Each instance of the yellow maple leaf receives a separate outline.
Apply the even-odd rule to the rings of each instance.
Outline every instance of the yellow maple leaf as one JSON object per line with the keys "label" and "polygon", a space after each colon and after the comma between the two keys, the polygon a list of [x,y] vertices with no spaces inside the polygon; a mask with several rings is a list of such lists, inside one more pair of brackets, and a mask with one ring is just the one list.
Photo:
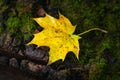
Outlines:
{"label": "yellow maple leaf", "polygon": [[[36,44],[38,48],[39,47],[42,46],[46,46],[50,47],[49,56],[49,62],[47,63],[52,63],[60,59],[62,59],[63,62],[65,58],[67,53],[70,51],[72,51],[76,56],[78,59],[79,51],[79,44],[78,40],[82,37],[78,37],[82,34],[78,35],[74,35],[73,33],[75,30],[76,26],[73,26],[69,20],[70,19],[68,19],[61,14],[59,14],[59,19],[57,19],[47,14],[46,15],[45,17],[35,18],[34,19],[40,26],[44,28],[43,31],[40,32],[36,34],[34,34],[34,37],[31,42],[27,43],[30,44]],[[88,32],[92,30],[100,30],[97,28],[93,29],[92,29],[88,31]]]}
{"label": "yellow maple leaf", "polygon": [[77,35],[73,35],[74,29],[75,31],[75,26],[73,26],[69,20],[61,14],[59,15],[59,19],[57,19],[47,14],[46,15],[45,17],[35,18],[34,19],[38,24],[44,28],[44,30],[39,33],[35,34],[34,33],[34,37],[32,41],[27,44],[35,44],[38,46],[36,47],[44,46],[48,46],[50,47],[49,58],[49,63],[52,63],[60,59],[64,60],[66,55],[69,51],[73,51],[77,57],[78,59],[79,49],[79,44],[78,39],[81,38]]}

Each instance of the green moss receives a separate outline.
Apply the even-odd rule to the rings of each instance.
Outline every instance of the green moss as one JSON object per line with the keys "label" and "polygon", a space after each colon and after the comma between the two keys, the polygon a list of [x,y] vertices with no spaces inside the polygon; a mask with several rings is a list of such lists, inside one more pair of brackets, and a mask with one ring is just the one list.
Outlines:
{"label": "green moss", "polygon": [[[52,1],[52,6],[56,6],[60,8],[63,14],[69,18],[73,24],[77,24],[76,34],[78,34],[90,28],[97,27],[104,29],[108,31],[108,34],[104,34],[100,32],[96,31],[93,31],[87,34],[83,35],[81,40],[80,41],[80,45],[81,49],[80,54],[80,64],[86,65],[88,64],[92,64],[91,70],[95,70],[95,73],[94,71],[90,71],[89,76],[90,76],[89,79],[92,80],[119,80],[119,76],[120,72],[119,73],[120,67],[119,69],[120,59],[120,49],[119,51],[120,45],[120,41],[119,43],[120,37],[120,33],[119,35],[120,29],[119,30],[120,23],[119,25],[120,20],[119,15],[120,17],[120,9],[119,4],[120,6],[120,1],[118,0],[111,0],[113,1],[105,0],[98,1],[92,0],[63,0],[65,1],[58,0],[54,0],[56,1]],[[102,63],[101,61],[102,59]]]}
{"label": "green moss", "polygon": [[17,30],[20,26],[20,19],[16,17],[12,17],[8,19],[6,23],[7,27],[7,31],[11,33],[16,33]]}
{"label": "green moss", "polygon": [[1,26],[0,27],[0,34],[1,34],[3,30]]}
{"label": "green moss", "polygon": [[29,39],[29,37],[34,33],[32,32],[36,29],[36,25],[34,24],[34,20],[28,15],[30,14],[24,14],[20,17],[22,17],[21,20],[21,24],[22,24],[20,28],[22,34],[25,40]]}
{"label": "green moss", "polygon": [[[0,32],[4,32],[3,31],[7,32],[12,35],[14,35],[14,37],[22,38],[23,42],[25,42],[29,39],[33,32],[34,29],[35,31],[35,26],[34,22],[32,18],[32,12],[31,10],[32,4],[28,2],[29,3],[22,1],[14,1],[12,2],[7,0],[5,1],[0,1],[3,3],[0,3],[0,6],[2,6],[2,12],[0,12],[1,16],[0,14],[0,18],[2,22],[0,22],[0,26],[3,26],[0,28]],[[12,6],[14,5],[15,7]]]}
{"label": "green moss", "polygon": [[[83,35],[81,40],[80,41],[80,61],[79,59],[80,64],[85,65],[90,65],[89,78],[91,80],[119,80],[120,71],[119,73],[120,67],[119,68],[120,60],[120,34],[120,9],[119,4],[120,6],[120,1],[118,0],[97,0],[99,1],[91,0],[63,0],[51,0],[50,6],[60,8],[62,14],[69,18],[73,25],[76,25],[77,23],[77,26],[75,34],[78,34],[84,31],[94,27],[98,27],[104,29],[108,31],[107,35],[103,33],[98,31],[93,31],[87,34]],[[15,36],[23,39],[24,37],[24,42],[25,42],[29,39],[33,32],[36,28],[35,27],[34,21],[32,19],[32,13],[33,13],[31,9],[32,7],[32,3],[26,2],[22,1],[24,2],[5,0],[0,0],[0,7],[2,7],[2,9],[0,11],[0,32],[5,31],[6,31]],[[15,7],[10,7],[13,5],[15,5]],[[39,4],[38,2],[37,6]]]}
{"label": "green moss", "polygon": [[98,58],[97,60],[97,58],[93,60],[90,60],[89,64],[90,62],[92,64],[90,68],[89,75],[89,80],[100,80],[101,79],[102,80],[101,75],[101,74],[103,71],[106,65],[106,60],[102,58],[100,59]]}

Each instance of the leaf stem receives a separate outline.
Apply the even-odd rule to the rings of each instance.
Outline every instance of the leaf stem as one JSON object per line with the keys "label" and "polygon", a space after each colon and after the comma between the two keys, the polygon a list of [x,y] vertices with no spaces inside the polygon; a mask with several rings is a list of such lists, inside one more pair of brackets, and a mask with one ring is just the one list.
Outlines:
{"label": "leaf stem", "polygon": [[87,33],[91,31],[96,30],[103,31],[101,32],[107,33],[107,31],[99,28],[93,28],[91,29],[90,29],[79,34],[78,35],[80,36]]}

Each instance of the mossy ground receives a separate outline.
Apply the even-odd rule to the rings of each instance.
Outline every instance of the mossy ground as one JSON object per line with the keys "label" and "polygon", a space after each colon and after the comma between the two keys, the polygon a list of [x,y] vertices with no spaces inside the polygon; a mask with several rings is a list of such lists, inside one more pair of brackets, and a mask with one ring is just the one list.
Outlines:
{"label": "mossy ground", "polygon": [[[63,0],[65,1],[59,0],[50,0],[50,1],[49,5],[46,5],[45,8],[54,8],[59,9],[60,12],[70,19],[71,23],[75,25],[77,24],[77,28],[75,34],[78,34],[86,30],[96,27],[107,30],[108,32],[109,33],[105,34],[99,31],[93,31],[81,36],[82,38],[80,41],[80,48],[81,48],[79,57],[80,57],[79,63],[80,65],[89,66],[89,80],[120,80],[120,54],[120,9],[119,4],[120,6],[120,1],[118,0],[97,0],[99,1],[91,0]],[[36,8],[33,6],[42,6],[42,0],[41,1],[35,0],[37,1],[26,1],[28,0],[22,2],[21,0],[9,1],[11,0],[0,0],[0,10],[0,33],[4,32],[4,31],[9,33],[14,36],[24,40],[23,42],[26,43],[28,39],[32,36],[32,32],[36,29],[34,21],[32,19],[33,15],[37,15],[36,14],[33,8]]]}

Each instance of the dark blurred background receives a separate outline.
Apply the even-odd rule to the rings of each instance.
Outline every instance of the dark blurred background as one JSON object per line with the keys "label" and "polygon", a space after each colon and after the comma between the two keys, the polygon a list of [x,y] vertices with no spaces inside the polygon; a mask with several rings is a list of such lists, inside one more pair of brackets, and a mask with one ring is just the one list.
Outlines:
{"label": "dark blurred background", "polygon": [[[76,30],[74,34],[78,34],[92,28],[97,27],[108,31],[108,33],[106,34],[99,31],[92,31],[86,34],[81,36],[83,38],[79,40],[80,44],[80,50],[79,61],[77,61],[77,66],[84,66],[83,71],[87,69],[87,73],[81,74],[81,72],[75,72],[78,75],[74,76],[76,75],[70,77],[70,75],[73,75],[71,70],[71,73],[65,73],[67,77],[66,80],[116,80],[120,80],[120,0],[68,0],[0,0],[0,49],[8,51],[12,53],[16,50],[20,53],[19,49],[24,49],[23,45],[29,42],[33,36],[32,37],[33,32],[37,29],[38,31],[42,30],[42,28],[38,29],[39,27],[36,23],[32,18],[35,17],[45,16],[45,13],[47,13],[57,18],[58,18],[58,12],[60,12],[68,18],[69,18],[72,24],[77,26]],[[75,65],[73,63],[69,63],[66,59],[65,63],[67,66],[71,65]],[[52,80],[60,80],[63,75],[54,79]],[[2,70],[0,68],[0,76],[1,74]],[[15,50],[11,49],[11,47],[15,49]],[[5,61],[6,64],[9,63]],[[49,79],[48,77],[46,80]],[[74,72],[74,68],[73,71]]]}

